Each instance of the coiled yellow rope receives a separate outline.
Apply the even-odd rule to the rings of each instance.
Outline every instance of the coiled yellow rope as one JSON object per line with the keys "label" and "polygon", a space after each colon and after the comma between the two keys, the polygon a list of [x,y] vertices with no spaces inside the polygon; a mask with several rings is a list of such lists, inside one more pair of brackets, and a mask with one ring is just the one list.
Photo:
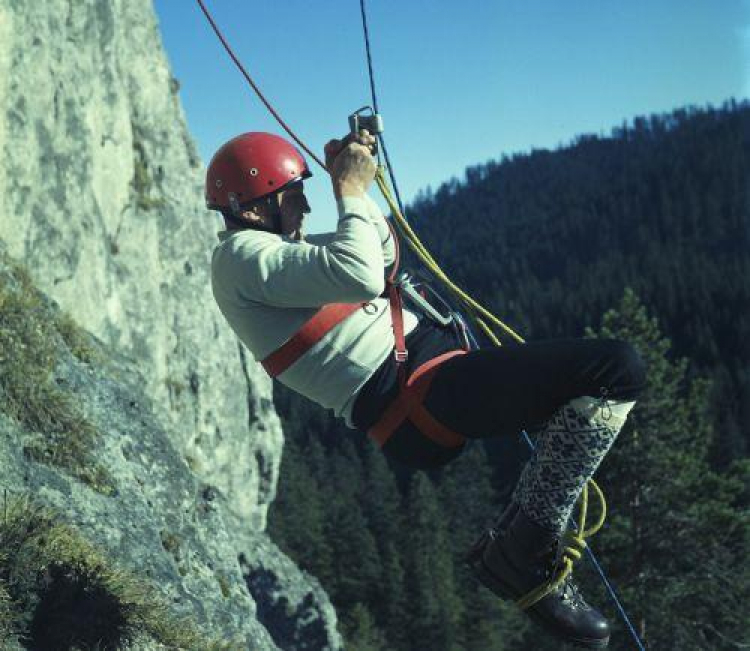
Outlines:
{"label": "coiled yellow rope", "polygon": [[[581,493],[577,531],[567,531],[562,538],[562,550],[551,578],[516,601],[517,605],[524,609],[529,608],[561,585],[571,573],[575,562],[580,558],[587,545],[585,539],[597,533],[604,523],[606,516],[606,501],[603,493],[594,480],[590,480]],[[467,314],[496,346],[503,346],[493,328],[502,330],[520,343],[525,343],[524,339],[450,280],[442,270],[405,219],[393,197],[384,175],[384,166],[379,166],[375,180],[389,207],[402,237],[422,262],[463,307]],[[588,507],[588,487],[590,483],[601,503],[601,510],[599,519],[593,527],[586,529],[586,519]]]}

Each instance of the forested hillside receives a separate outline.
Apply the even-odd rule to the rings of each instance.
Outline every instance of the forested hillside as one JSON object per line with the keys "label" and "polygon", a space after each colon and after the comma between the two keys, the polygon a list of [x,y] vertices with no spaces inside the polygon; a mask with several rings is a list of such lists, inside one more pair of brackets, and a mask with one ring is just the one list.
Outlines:
{"label": "forested hillside", "polygon": [[[536,151],[469,169],[465,176],[425,193],[406,211],[412,224],[448,274],[474,294],[527,340],[574,336],[617,337],[631,342],[647,362],[649,385],[596,478],[608,497],[609,515],[605,529],[590,541],[649,649],[733,649],[747,644],[749,583],[747,562],[748,450],[750,406],[750,104],[730,103],[720,109],[682,109],[670,115],[636,119],[605,136],[584,136],[558,151]],[[272,536],[302,566],[320,579],[338,610],[349,650],[441,650],[560,649],[512,606],[501,602],[472,580],[461,559],[482,528],[497,515],[528,451],[521,440],[477,443],[448,467],[428,474],[410,471],[386,460],[360,433],[344,428],[321,410],[277,386],[275,396],[287,436],[278,496],[268,516]],[[610,649],[632,649],[634,644],[586,562],[575,570],[592,602],[610,617],[614,630]]]}
{"label": "forested hillside", "polygon": [[750,103],[731,103],[718,110],[681,109],[669,115],[640,118],[613,130],[610,137],[582,136],[572,145],[557,151],[540,150],[468,169],[464,182],[453,180],[424,195],[407,211],[412,225],[447,273],[468,288],[527,340],[579,335],[621,296],[623,286],[631,286],[671,339],[676,353],[690,357],[693,372],[708,374],[714,381],[713,412],[721,433],[716,459],[720,464],[747,453],[750,440]]}

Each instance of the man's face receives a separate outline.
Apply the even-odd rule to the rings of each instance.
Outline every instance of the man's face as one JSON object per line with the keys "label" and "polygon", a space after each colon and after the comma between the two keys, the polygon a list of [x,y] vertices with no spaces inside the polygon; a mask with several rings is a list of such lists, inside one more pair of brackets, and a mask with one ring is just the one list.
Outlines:
{"label": "man's face", "polygon": [[294,183],[279,193],[279,204],[281,215],[282,234],[292,236],[296,239],[301,239],[303,216],[311,211],[304,193],[302,180]]}

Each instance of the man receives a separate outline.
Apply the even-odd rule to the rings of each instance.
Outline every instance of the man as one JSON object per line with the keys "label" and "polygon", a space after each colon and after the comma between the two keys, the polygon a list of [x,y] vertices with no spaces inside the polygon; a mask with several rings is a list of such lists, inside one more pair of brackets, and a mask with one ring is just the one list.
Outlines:
{"label": "man", "polygon": [[[435,468],[448,462],[461,453],[468,439],[516,434],[523,429],[537,432],[536,454],[525,466],[508,507],[493,528],[479,539],[468,557],[481,581],[498,595],[517,600],[549,578],[559,560],[560,542],[577,498],[614,441],[645,382],[643,362],[629,343],[613,340],[560,339],[469,351],[463,350],[453,329],[388,304],[385,280],[396,260],[396,247],[384,216],[367,194],[377,168],[369,150],[375,139],[364,131],[357,136],[328,142],[325,152],[340,218],[335,233],[303,237],[302,224],[309,210],[302,183],[311,175],[305,160],[291,144],[272,134],[248,133],[229,141],[217,152],[208,168],[206,191],[207,207],[221,211],[227,223],[212,257],[212,282],[215,299],[233,330],[268,371],[289,387],[332,411],[349,426],[372,434],[389,457],[414,468]],[[606,647],[610,633],[606,619],[587,604],[569,578],[561,586],[528,609],[529,615],[558,638],[590,648]],[[408,354],[391,355],[403,329]],[[421,393],[408,393],[421,382]]]}

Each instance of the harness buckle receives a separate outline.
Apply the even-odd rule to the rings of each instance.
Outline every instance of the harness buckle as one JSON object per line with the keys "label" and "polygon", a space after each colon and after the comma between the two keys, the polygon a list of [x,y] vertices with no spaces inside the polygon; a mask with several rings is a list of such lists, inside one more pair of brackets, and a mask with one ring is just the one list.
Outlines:
{"label": "harness buckle", "polygon": [[400,364],[406,362],[408,358],[408,350],[398,351],[400,350],[394,350],[394,355],[396,362]]}

